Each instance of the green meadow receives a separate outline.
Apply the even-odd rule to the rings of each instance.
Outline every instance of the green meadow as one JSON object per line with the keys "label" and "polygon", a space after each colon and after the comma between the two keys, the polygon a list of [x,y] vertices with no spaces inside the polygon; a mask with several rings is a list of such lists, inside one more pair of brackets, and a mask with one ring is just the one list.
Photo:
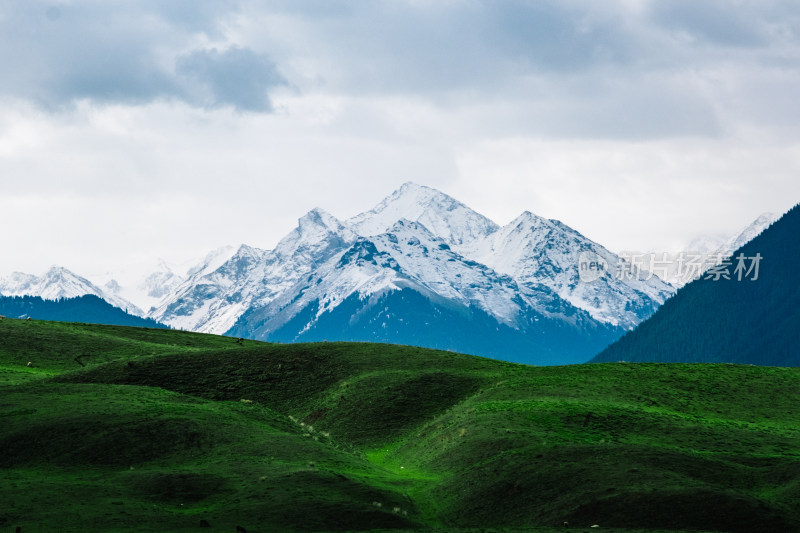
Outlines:
{"label": "green meadow", "polygon": [[800,369],[721,364],[641,364],[613,363],[556,367],[532,367],[453,353],[403,346],[357,343],[273,344],[176,331],[5,319],[0,322],[0,531],[44,532],[185,531],[310,532],[339,531],[556,532],[718,531],[743,533],[800,531]]}

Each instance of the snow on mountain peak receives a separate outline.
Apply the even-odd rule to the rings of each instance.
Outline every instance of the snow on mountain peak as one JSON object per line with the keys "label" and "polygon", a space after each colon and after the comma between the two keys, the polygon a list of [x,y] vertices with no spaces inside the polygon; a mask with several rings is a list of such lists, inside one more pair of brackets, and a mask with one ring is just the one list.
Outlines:
{"label": "snow on mountain peak", "polygon": [[757,236],[779,218],[779,215],[771,212],[766,212],[757,217],[754,221],[749,224],[738,233],[723,243],[715,253],[724,256],[730,255],[742,246]]}
{"label": "snow on mountain peak", "polygon": [[263,250],[244,244],[241,244],[231,258],[260,258],[263,254]]}
{"label": "snow on mountain peak", "polygon": [[461,253],[513,278],[523,286],[530,288],[547,287],[571,304],[588,312],[598,321],[631,328],[658,306],[673,292],[671,287],[654,276],[642,276],[638,275],[623,279],[610,272],[593,282],[585,283],[581,279],[578,271],[581,253],[588,252],[599,255],[608,265],[616,268],[619,260],[617,256],[560,221],[544,218],[525,211],[511,222],[486,238],[471,246],[458,249]]}
{"label": "snow on mountain peak", "polygon": [[328,312],[355,293],[361,299],[409,287],[423,294],[470,308],[477,307],[511,327],[526,308],[550,317],[581,308],[598,321],[616,326],[632,327],[659,305],[672,290],[657,279],[616,280],[607,275],[593,285],[582,283],[578,275],[579,254],[592,250],[614,266],[619,258],[561,222],[544,218],[526,211],[503,228],[449,196],[432,188],[408,182],[381,201],[376,207],[344,222],[317,207],[300,217],[297,225],[270,252],[244,246],[214,257],[214,266],[203,268],[174,291],[150,316],[174,326],[199,331],[224,333],[245,314],[257,309],[258,320],[279,324],[304,307],[318,305],[316,314]]}
{"label": "snow on mountain peak", "polygon": [[256,305],[265,305],[331,257],[356,240],[356,234],[333,216],[316,207],[300,218],[296,227],[278,243],[274,250],[269,251],[243,245],[234,251],[216,254],[211,261],[182,284],[149,315],[154,318],[177,328],[220,334],[226,332],[246,310]]}
{"label": "snow on mountain peak", "polygon": [[738,232],[732,236],[720,234],[710,235],[701,235],[696,237],[686,246],[685,251],[711,255],[712,256],[727,256],[754,238],[779,218],[779,215],[771,212],[765,212],[760,215],[754,220]]}
{"label": "snow on mountain peak", "polygon": [[526,210],[523,212],[508,224],[498,231],[502,231],[512,226],[517,231],[530,231],[532,228],[542,226],[552,226],[554,221],[540,216]]}
{"label": "snow on mountain peak", "polygon": [[335,246],[339,246],[352,242],[356,239],[355,233],[334,216],[319,208],[314,208],[298,220],[298,226],[279,242],[274,251],[278,257],[285,258],[291,257],[299,252],[312,258],[321,254],[325,255],[325,251]]}
{"label": "snow on mountain peak", "polygon": [[690,251],[705,254],[714,252],[724,246],[726,241],[725,237],[718,235],[701,235],[692,239],[686,248],[687,251]]}
{"label": "snow on mountain peak", "polygon": [[779,214],[772,212],[765,212],[760,215],[754,222],[753,224],[759,224],[763,226],[766,226],[770,225],[777,220],[780,216]]}
{"label": "snow on mountain peak", "polygon": [[117,280],[111,279],[102,286],[113,294],[119,294],[121,290],[121,286]]}
{"label": "snow on mountain peak", "polygon": [[0,294],[7,296],[38,296],[47,300],[55,300],[63,298],[73,298],[88,295],[94,295],[115,306],[142,317],[143,313],[136,305],[112,293],[108,293],[88,280],[61,266],[51,266],[43,275],[39,276],[17,272],[0,280]]}
{"label": "snow on mountain peak", "polygon": [[316,207],[307,213],[298,220],[298,227],[302,233],[312,232],[321,230],[339,232],[344,225],[335,217],[319,207]]}
{"label": "snow on mountain peak", "polygon": [[412,232],[413,233],[420,233],[433,240],[434,239],[443,240],[435,236],[427,227],[420,223],[406,218],[399,218],[391,227],[387,229],[387,233],[395,234]]}
{"label": "snow on mountain peak", "polygon": [[143,291],[147,297],[155,299],[160,299],[169,294],[185,279],[176,274],[170,269],[166,265],[162,265],[162,269],[150,274],[140,283],[138,288]]}
{"label": "snow on mountain peak", "polygon": [[187,277],[193,277],[197,275],[204,275],[214,271],[231,258],[239,249],[229,245],[227,245],[216,249],[207,254],[202,261],[187,271]]}
{"label": "snow on mountain peak", "polygon": [[521,223],[525,221],[537,220],[541,220],[543,218],[538,216],[527,210],[525,210],[517,217],[516,217],[512,223]]}
{"label": "snow on mountain peak", "polygon": [[391,228],[395,222],[402,218],[421,223],[430,231],[450,244],[459,245],[469,243],[485,237],[498,229],[498,225],[449,196],[435,189],[413,183],[407,182],[379,203],[375,208],[351,218],[346,222],[359,234],[365,236],[379,235]]}
{"label": "snow on mountain peak", "polygon": [[280,316],[295,313],[307,306],[316,307],[315,320],[355,295],[361,300],[405,288],[411,288],[437,301],[447,301],[467,308],[478,307],[504,324],[513,325],[521,312],[516,285],[509,277],[497,274],[489,268],[469,260],[454,252],[448,244],[419,222],[401,217],[395,221],[387,232],[367,237],[360,237],[350,246],[316,269],[306,283],[297,285],[274,302],[264,316],[275,316],[275,324],[280,325],[286,319]]}

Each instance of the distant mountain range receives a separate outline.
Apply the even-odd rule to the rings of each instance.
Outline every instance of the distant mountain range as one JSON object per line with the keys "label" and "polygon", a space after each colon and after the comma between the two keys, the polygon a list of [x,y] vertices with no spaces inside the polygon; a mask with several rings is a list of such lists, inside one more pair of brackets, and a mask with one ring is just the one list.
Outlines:
{"label": "distant mountain range", "polygon": [[714,235],[699,236],[692,240],[686,249],[688,250],[716,255],[728,256],[762,232],[780,217],[774,213],[768,212],[760,215],[756,219],[734,235],[729,237]]}
{"label": "distant mountain range", "polygon": [[157,328],[166,328],[166,326],[153,320],[132,315],[112,305],[95,295],[89,294],[78,297],[47,299],[37,296],[0,296],[0,315],[10,318],[31,318],[42,320],[60,321]]}
{"label": "distant mountain range", "polygon": [[621,256],[632,262],[645,265],[649,268],[663,280],[671,284],[674,288],[679,288],[698,278],[709,268],[717,264],[769,227],[779,216],[774,213],[768,212],[760,215],[756,219],[734,235],[727,238],[719,235],[705,235],[697,237],[691,241],[684,251],[676,253],[652,252],[642,254],[637,252],[621,252]]}
{"label": "distant mountain range", "polygon": [[617,256],[562,223],[525,213],[503,228],[444,193],[408,182],[372,209],[343,222],[319,208],[301,217],[297,227],[270,251],[243,245],[226,260],[198,268],[148,316],[177,328],[277,341],[320,340],[364,340],[407,343],[534,363],[580,363],[653,312],[674,290],[659,279],[640,272],[628,279],[618,279],[610,272],[591,284],[581,281],[577,264],[581,253],[597,254],[613,266],[619,261]]}
{"label": "distant mountain range", "polygon": [[[134,288],[120,285],[109,273],[98,285],[57,266],[41,277],[18,273],[0,280],[0,295],[30,294],[53,298],[93,294],[131,313],[181,329],[284,342],[304,340],[359,340],[411,344],[539,364],[582,363],[653,313],[676,289],[671,285],[589,239],[563,223],[526,212],[502,227],[442,192],[408,182],[373,208],[345,221],[317,208],[299,218],[298,226],[269,251],[245,245],[218,249],[190,268],[180,269],[163,262]],[[578,265],[588,257],[605,270],[585,280]],[[743,239],[767,223],[767,216],[733,239]],[[144,311],[122,296],[134,297],[150,310]]]}
{"label": "distant mountain range", "polygon": [[40,276],[16,272],[5,278],[0,278],[0,296],[39,296],[46,300],[55,300],[65,298],[74,298],[86,295],[92,295],[102,299],[114,306],[139,317],[145,313],[132,303],[116,295],[112,291],[104,290],[94,284],[87,279],[76,274],[62,267],[52,266],[44,275]]}
{"label": "distant mountain range", "polygon": [[800,286],[797,281],[800,270],[800,207],[796,206],[762,233],[734,251],[730,259],[684,287],[651,317],[594,358],[592,362],[634,361],[639,362],[716,362],[784,366],[800,366]]}

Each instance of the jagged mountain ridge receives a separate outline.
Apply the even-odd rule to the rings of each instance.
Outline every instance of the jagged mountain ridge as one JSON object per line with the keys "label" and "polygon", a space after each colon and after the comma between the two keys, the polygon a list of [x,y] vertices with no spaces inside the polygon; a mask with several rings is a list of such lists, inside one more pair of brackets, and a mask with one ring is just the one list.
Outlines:
{"label": "jagged mountain ridge", "polygon": [[[265,266],[263,273],[256,268],[245,276],[221,277],[212,273],[190,277],[151,317],[185,329],[221,333],[236,313],[254,305],[264,306],[327,259],[353,243],[358,235],[373,236],[384,232],[402,218],[418,223],[474,263],[489,266],[520,281],[520,290],[535,296],[541,294],[543,285],[573,305],[588,312],[602,322],[629,328],[651,313],[672,291],[669,286],[654,279],[648,282],[625,280],[615,283],[612,275],[606,276],[590,289],[578,281],[576,251],[595,250],[613,262],[617,259],[611,253],[560,222],[524,214],[530,230],[536,225],[558,230],[545,236],[529,231],[527,247],[511,241],[497,247],[498,237],[507,237],[520,222],[516,221],[503,228],[441,192],[408,182],[374,208],[343,223],[321,209],[315,209],[300,219],[298,227],[283,239],[273,251],[259,250]],[[222,301],[205,307],[200,303],[210,296]],[[534,270],[535,265],[550,265],[554,268]],[[193,303],[187,305],[178,301],[187,299]],[[432,232],[429,226],[438,228],[440,233]],[[571,253],[565,253],[564,246],[571,247]],[[559,241],[554,243],[554,232]]]}
{"label": "jagged mountain ridge", "polygon": [[[298,226],[269,251],[244,245],[216,250],[183,275],[164,263],[140,285],[150,299],[163,298],[148,317],[181,329],[282,341],[338,339],[408,343],[535,363],[582,362],[654,312],[674,289],[648,272],[638,271],[619,257],[563,223],[526,212],[502,227],[440,191],[408,182],[370,210],[343,222],[321,209],[314,209],[299,219]],[[142,312],[123,299],[120,284],[111,278],[103,289],[65,270],[55,269],[43,278],[17,273],[3,281],[8,294],[32,294],[54,298],[92,293],[122,308]],[[608,269],[589,282],[581,278],[578,265],[586,253],[604,263]],[[762,216],[736,237],[758,233],[771,220]],[[616,276],[617,269],[630,271],[628,276]]]}
{"label": "jagged mountain ridge", "polygon": [[[506,226],[469,246],[460,247],[464,254],[513,278],[522,286],[534,289],[539,286],[545,286],[576,307],[584,310],[601,322],[629,329],[651,314],[674,291],[659,278],[644,272],[636,272],[624,279],[619,279],[618,270],[624,267],[618,256],[559,221],[543,218],[526,211]],[[582,282],[578,268],[581,256],[588,253],[601,257],[610,268],[606,274],[589,283]]]}
{"label": "jagged mountain ridge", "polygon": [[54,300],[80,297],[86,295],[94,295],[119,308],[131,314],[138,316],[143,316],[144,312],[131,302],[99,287],[85,278],[78,275],[63,267],[53,266],[40,276],[18,272],[15,272],[8,276],[0,279],[0,296],[38,296],[45,300]]}
{"label": "jagged mountain ridge", "polygon": [[[504,335],[536,338],[514,343],[518,352],[526,343],[544,353],[556,353],[570,335],[583,339],[564,358],[572,363],[589,356],[656,309],[671,292],[671,287],[657,280],[616,280],[610,272],[590,291],[578,278],[577,254],[585,250],[594,251],[613,261],[615,256],[562,223],[523,214],[528,231],[519,236],[520,219],[503,228],[449,196],[428,187],[407,183],[373,208],[344,222],[318,208],[299,219],[298,226],[271,251],[244,246],[218,269],[193,274],[150,316],[178,328],[264,339],[301,340],[334,335],[336,339],[388,340],[407,338],[393,322],[410,319],[403,310],[372,309],[378,302],[416,306],[413,316],[430,315],[427,320],[420,319],[419,329],[438,322],[440,328],[469,331],[468,323],[478,320],[497,339]],[[462,342],[440,343],[428,335],[425,345],[477,353]],[[357,323],[368,314],[373,322],[380,318],[379,330]],[[410,293],[423,296],[431,307],[422,314],[418,299]],[[434,317],[449,315],[447,324]],[[341,322],[336,330],[324,325]],[[385,333],[395,327],[398,337]],[[552,334],[557,328],[569,334]],[[546,336],[560,341],[541,341]]]}
{"label": "jagged mountain ridge", "polygon": [[[401,218],[410,218],[423,225],[438,228],[437,235],[464,257],[512,277],[528,300],[552,303],[554,295],[587,312],[600,322],[630,328],[653,311],[672,290],[648,275],[630,276],[620,284],[606,275],[592,284],[580,283],[574,266],[582,251],[594,252],[612,268],[625,265],[613,254],[557,220],[550,220],[525,212],[503,228],[440,191],[408,182],[369,211],[343,222],[317,208],[300,219],[300,224],[272,251],[245,246],[220,248],[198,263],[171,266],[162,259],[147,277],[131,277],[132,271],[93,275],[94,283],[74,282],[75,275],[63,276],[60,284],[39,283],[39,277],[17,272],[3,280],[7,294],[28,294],[55,297],[95,294],[117,306],[138,314],[143,314],[132,301],[152,309],[147,315],[170,321],[176,328],[223,333],[252,305],[262,306],[286,291],[329,257],[354,242],[359,235],[377,235]],[[760,232],[776,217],[766,213],[724,244],[721,237],[705,244],[722,252]],[[273,264],[262,269],[244,267],[244,262]],[[243,264],[223,268],[226,263],[239,260]],[[123,286],[118,283],[116,274],[123,274]],[[253,256],[248,262],[241,258],[248,254]],[[659,276],[675,281],[659,270]],[[319,235],[332,235],[328,242]],[[238,260],[233,257],[241,249]]]}
{"label": "jagged mountain ridge", "polygon": [[[552,293],[536,300],[523,293],[512,278],[463,257],[419,223],[401,219],[385,234],[359,238],[347,251],[335,255],[299,284],[264,307],[249,309],[229,332],[234,335],[289,342],[347,338],[351,340],[378,341],[415,344],[541,364],[575,363],[584,360],[587,353],[605,345],[619,334],[616,328],[599,325],[586,313],[576,309]],[[591,339],[583,339],[589,330]]]}
{"label": "jagged mountain ridge", "polygon": [[174,294],[148,316],[177,328],[210,333],[226,333],[241,315],[251,307],[266,305],[295,284],[334,254],[356,239],[356,235],[333,216],[318,208],[301,217],[297,227],[279,242],[274,250],[265,250],[243,245],[228,259],[216,268],[206,267],[198,270],[176,289]]}
{"label": "jagged mountain ridge", "polygon": [[499,276],[489,268],[469,262],[451,250],[449,245],[432,234],[421,224],[401,219],[386,233],[370,237],[359,237],[348,250],[336,255],[320,266],[302,283],[294,286],[262,311],[262,315],[275,317],[279,324],[281,315],[292,316],[312,301],[317,302],[319,309],[315,319],[355,292],[365,299],[383,292],[412,288],[431,299],[439,299],[463,306],[475,305],[489,313],[495,314],[501,322],[512,325],[520,309],[515,299],[519,292],[513,280],[507,277]]}

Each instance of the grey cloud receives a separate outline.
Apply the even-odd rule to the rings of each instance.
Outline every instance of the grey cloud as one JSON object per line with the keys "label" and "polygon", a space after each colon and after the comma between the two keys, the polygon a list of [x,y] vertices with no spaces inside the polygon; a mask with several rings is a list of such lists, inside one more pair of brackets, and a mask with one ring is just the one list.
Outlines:
{"label": "grey cloud", "polygon": [[325,16],[319,16],[304,2],[280,3],[280,15],[294,20],[298,41],[317,59],[341,68],[327,81],[342,84],[346,91],[392,92],[396,93],[459,90],[494,90],[523,76],[548,75],[555,79],[585,72],[602,74],[610,67],[639,72],[690,70],[720,61],[720,53],[738,61],[744,47],[770,47],[781,35],[797,44],[799,8],[786,1],[768,0],[695,2],[690,0],[644,1],[638,10],[621,1],[551,0],[478,0],[448,2],[328,2]]}
{"label": "grey cloud", "polygon": [[631,140],[641,141],[679,137],[695,137],[718,138],[722,136],[724,128],[713,104],[704,93],[699,80],[656,76],[648,77],[632,76],[624,72],[612,71],[603,76],[574,76],[558,85],[559,91],[553,91],[547,79],[539,85],[531,84],[528,89],[510,97],[489,99],[471,109],[471,122],[481,123],[481,134],[491,138],[519,138],[532,137],[556,139],[584,139]]}
{"label": "grey cloud", "polygon": [[311,45],[320,56],[333,58],[348,67],[340,77],[351,91],[407,92],[412,91],[429,92],[465,88],[487,90],[499,88],[510,79],[533,73],[568,73],[609,64],[629,63],[635,39],[614,15],[619,11],[604,4],[604,9],[582,8],[569,2],[544,1],[538,2],[485,0],[473,2],[422,3],[410,2],[368,2],[359,4],[360,8],[334,17],[316,18],[305,12],[293,13],[304,33],[315,38]]}
{"label": "grey cloud", "polygon": [[[536,135],[596,135],[646,137],[717,134],[728,118],[717,115],[749,112],[770,122],[769,109],[737,104],[749,89],[740,81],[769,72],[796,72],[800,64],[800,5],[794,0],[740,0],[736,1],[642,0],[635,5],[621,0],[454,0],[445,2],[298,0],[197,2],[193,0],[147,1],[120,4],[97,0],[65,3],[56,0],[0,3],[0,94],[33,100],[53,109],[85,98],[98,102],[135,104],[171,99],[204,108],[230,107],[241,111],[270,112],[275,91],[291,83],[303,92],[357,98],[401,97],[429,102],[448,112],[499,101],[523,109],[537,108]],[[794,108],[795,78],[781,85],[776,74],[771,95]],[[701,86],[674,82],[697,77],[712,80]],[[627,109],[636,110],[622,122],[614,118]],[[503,116],[487,128],[509,123]]]}
{"label": "grey cloud", "polygon": [[[352,96],[399,96],[430,101],[443,108],[462,108],[500,102],[502,107],[521,109],[519,114],[534,119],[529,126],[509,127],[508,135],[530,133],[547,136],[628,138],[635,139],[724,135],[727,126],[753,118],[742,115],[744,108],[736,103],[745,87],[741,81],[769,70],[797,71],[800,61],[799,3],[787,1],[757,0],[692,2],[681,0],[629,2],[572,0],[478,0],[459,2],[387,2],[337,3],[350,8],[321,18],[301,9],[283,9],[280,14],[291,19],[306,63],[320,66],[325,91]],[[502,127],[516,122],[502,115],[482,125],[502,136]],[[781,101],[787,100],[797,91],[792,78]]]}
{"label": "grey cloud", "polygon": [[484,5],[482,18],[488,21],[486,39],[497,43],[498,51],[509,53],[534,67],[557,71],[570,71],[601,65],[628,63],[636,49],[632,46],[634,37],[621,22],[620,9],[605,4],[601,10],[584,5],[579,8],[573,3],[550,1],[537,2],[511,1],[496,9]]}
{"label": "grey cloud", "polygon": [[31,100],[48,109],[68,107],[82,99],[103,103],[141,104],[159,100],[176,100],[203,107],[231,106],[247,111],[269,111],[273,108],[265,91],[284,82],[273,64],[265,56],[244,48],[232,48],[221,51],[203,49],[181,54],[199,36],[221,36],[227,17],[237,12],[231,2],[150,2],[131,4],[110,4],[106,2],[87,2],[60,5],[41,2],[12,3],[0,6],[0,94]]}
{"label": "grey cloud", "polygon": [[287,80],[278,72],[274,63],[266,56],[247,49],[233,47],[223,51],[215,49],[193,51],[178,58],[176,65],[177,73],[192,82],[191,88],[187,91],[193,101],[210,108],[231,105],[237,109],[249,111],[272,111],[272,104],[267,91],[276,86],[287,85]]}
{"label": "grey cloud", "polygon": [[241,12],[240,1],[228,0],[201,1],[195,0],[149,0],[142,4],[147,11],[151,11],[172,26],[190,32],[200,32],[215,37],[223,36],[223,28],[220,22],[227,20],[230,16]]}
{"label": "grey cloud", "polygon": [[768,35],[763,16],[770,13],[769,6],[764,10],[764,4],[758,7],[746,2],[738,2],[734,3],[717,0],[702,1],[688,0],[671,0],[660,2],[653,2],[650,6],[650,15],[656,24],[671,31],[683,32],[687,37],[719,45],[739,47],[754,47],[766,45],[768,41]]}

